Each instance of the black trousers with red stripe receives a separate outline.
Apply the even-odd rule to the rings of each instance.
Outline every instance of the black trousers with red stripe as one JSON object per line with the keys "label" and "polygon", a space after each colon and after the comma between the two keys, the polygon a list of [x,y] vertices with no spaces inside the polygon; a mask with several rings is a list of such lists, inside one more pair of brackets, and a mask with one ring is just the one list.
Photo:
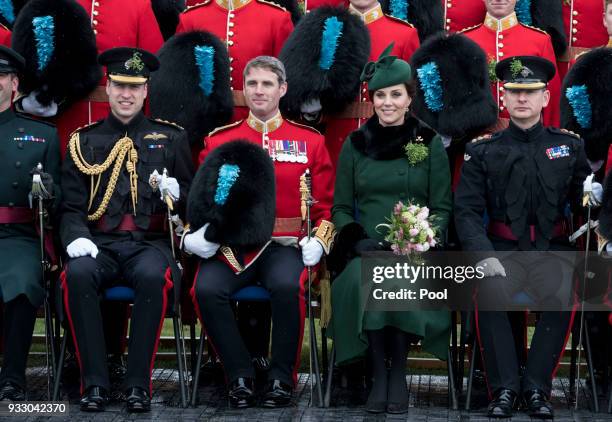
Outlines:
{"label": "black trousers with red stripe", "polygon": [[[541,312],[531,343],[521,381],[516,343],[520,340],[514,338],[508,311],[477,311],[477,330],[490,391],[492,393],[501,388],[507,388],[517,392],[539,389],[550,395],[553,377],[566,342],[573,314],[572,312],[555,311],[551,309],[561,309],[562,300],[555,296],[560,288],[563,277],[569,275],[571,280],[572,268],[569,263],[550,255],[541,255],[534,253],[521,253],[520,258],[500,259],[506,270],[507,277],[492,277],[479,284],[479,305],[511,303],[514,295],[520,291],[527,292],[531,298],[550,311]],[[509,242],[492,242],[497,250],[509,250]],[[562,246],[551,244],[551,250],[572,250]]]}
{"label": "black trousers with red stripe", "polygon": [[125,240],[106,244],[100,247],[100,251],[95,260],[89,256],[70,259],[67,263],[63,280],[64,302],[70,327],[72,331],[82,376],[82,390],[92,386],[99,386],[109,389],[110,385],[106,359],[106,351],[100,302],[102,290],[119,284],[129,286],[134,289],[135,295],[131,318],[128,348],[127,372],[125,380],[125,388],[140,387],[150,392],[151,384],[151,374],[161,326],[164,317],[167,300],[166,294],[167,284],[165,275],[168,264],[165,257],[155,247],[139,241]]}
{"label": "black trousers with red stripe", "polygon": [[194,292],[199,314],[208,335],[223,364],[229,383],[240,377],[254,377],[255,373],[248,350],[240,334],[230,303],[231,295],[244,287],[259,283],[270,292],[272,312],[272,350],[271,369],[267,376],[270,380],[277,379],[289,385],[294,385],[299,362],[304,320],[304,292],[301,277],[304,267],[299,249],[272,243],[266,248],[255,262],[243,272],[236,275],[228,265],[215,258],[202,261],[195,281]]}

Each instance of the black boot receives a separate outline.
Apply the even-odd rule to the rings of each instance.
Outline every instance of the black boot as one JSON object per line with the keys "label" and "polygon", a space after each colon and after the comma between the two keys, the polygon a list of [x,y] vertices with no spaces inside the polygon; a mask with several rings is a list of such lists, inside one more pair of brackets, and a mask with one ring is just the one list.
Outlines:
{"label": "black boot", "polygon": [[491,418],[508,418],[512,417],[516,401],[517,395],[514,391],[504,388],[500,388],[495,393],[493,399],[489,404],[487,411],[487,416]]}

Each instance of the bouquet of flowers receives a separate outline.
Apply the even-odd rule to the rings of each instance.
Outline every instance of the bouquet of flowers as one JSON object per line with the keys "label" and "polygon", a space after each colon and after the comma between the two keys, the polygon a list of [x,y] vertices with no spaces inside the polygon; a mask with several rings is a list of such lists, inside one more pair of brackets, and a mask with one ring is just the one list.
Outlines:
{"label": "bouquet of flowers", "polygon": [[376,227],[385,227],[389,229],[388,233],[384,239],[391,244],[391,250],[397,255],[402,255],[409,256],[415,253],[425,252],[437,244],[436,235],[438,230],[434,225],[435,216],[430,216],[428,208],[410,203],[407,205],[399,201],[394,208],[391,217],[387,219],[389,224],[380,224]]}

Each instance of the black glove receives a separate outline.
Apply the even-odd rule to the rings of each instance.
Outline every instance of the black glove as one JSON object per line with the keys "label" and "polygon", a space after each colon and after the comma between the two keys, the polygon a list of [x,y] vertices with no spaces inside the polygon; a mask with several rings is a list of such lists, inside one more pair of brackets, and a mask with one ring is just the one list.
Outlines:
{"label": "black glove", "polygon": [[367,239],[362,239],[357,242],[354,247],[354,251],[356,255],[361,256],[364,252],[375,251],[380,251],[384,250],[384,246],[379,241],[369,238],[365,238]]}

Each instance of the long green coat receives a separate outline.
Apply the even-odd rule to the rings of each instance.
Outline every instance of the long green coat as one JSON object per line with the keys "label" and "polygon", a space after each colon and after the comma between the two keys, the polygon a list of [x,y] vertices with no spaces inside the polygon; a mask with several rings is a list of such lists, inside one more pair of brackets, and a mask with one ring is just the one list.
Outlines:
{"label": "long green coat", "polygon": [[[43,166],[43,171],[52,175],[54,182],[54,196],[59,197],[60,161],[59,142],[56,130],[52,125],[33,120],[19,115],[9,109],[0,113],[0,161],[3,165],[0,169],[0,207],[29,207],[28,195],[32,187],[32,176],[29,172],[40,162]],[[0,288],[3,302],[8,302],[24,293],[35,307],[41,305],[44,298],[44,290],[42,286],[42,275],[39,239],[33,220],[32,224],[0,224]]]}
{"label": "long green coat", "polygon": [[[349,136],[340,153],[337,170],[332,218],[341,237],[343,227],[357,221],[371,239],[383,240],[385,233],[379,233],[375,228],[378,224],[385,223],[396,203],[401,200],[406,203],[410,200],[417,204],[429,206],[431,214],[438,216],[437,224],[441,232],[446,231],[452,208],[449,165],[446,153],[440,137],[413,118],[409,118],[401,127],[381,127],[375,115],[363,126]],[[361,257],[353,258],[332,284],[332,318],[327,335],[334,339],[338,364],[346,363],[364,357],[368,347],[367,336],[364,330],[374,330],[392,326],[421,337],[423,348],[442,359],[446,359],[449,342],[450,314],[445,311],[399,312],[365,312],[361,289]],[[429,149],[428,157],[414,166],[409,163],[404,151],[405,143],[420,136]]]}

